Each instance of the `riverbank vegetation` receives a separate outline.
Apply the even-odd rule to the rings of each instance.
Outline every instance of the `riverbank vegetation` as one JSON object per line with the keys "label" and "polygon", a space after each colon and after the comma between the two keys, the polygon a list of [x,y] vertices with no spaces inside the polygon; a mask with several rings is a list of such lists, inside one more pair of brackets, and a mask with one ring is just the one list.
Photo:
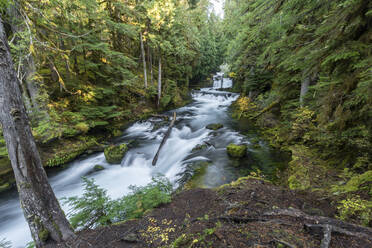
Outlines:
{"label": "riverbank vegetation", "polygon": [[372,189],[371,124],[372,114],[372,49],[370,45],[372,41],[372,2],[365,0],[341,0],[326,2],[309,0],[303,1],[244,1],[232,0],[225,3],[225,28],[226,40],[230,41],[226,48],[227,61],[231,67],[230,75],[234,77],[234,88],[243,94],[234,106],[236,118],[249,118],[261,127],[273,146],[289,151],[292,155],[292,159],[287,169],[280,175],[283,183],[293,189],[308,190],[320,192],[338,208],[338,218],[356,221],[365,225],[371,225]]}
{"label": "riverbank vegetation", "polygon": [[[188,101],[188,83],[204,80],[221,65],[220,46],[221,39],[220,18],[212,14],[208,15],[208,1],[174,1],[170,0],[154,1],[103,1],[89,0],[67,1],[24,1],[10,0],[1,2],[1,14],[8,38],[17,75],[22,87],[24,100],[32,125],[32,130],[46,166],[57,166],[71,161],[85,152],[104,149],[99,145],[109,137],[120,135],[122,129],[128,122],[146,117],[155,112],[183,105]],[[10,164],[1,132],[0,139],[0,190],[7,188],[13,183]]]}

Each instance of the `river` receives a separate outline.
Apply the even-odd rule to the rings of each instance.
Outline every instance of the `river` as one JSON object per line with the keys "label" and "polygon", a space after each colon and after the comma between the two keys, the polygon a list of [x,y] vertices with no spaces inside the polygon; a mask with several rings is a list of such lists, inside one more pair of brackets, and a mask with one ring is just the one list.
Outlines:
{"label": "river", "polygon": [[[257,131],[248,124],[233,120],[229,114],[229,105],[238,98],[238,94],[218,90],[221,86],[221,79],[215,79],[213,87],[191,92],[193,100],[188,106],[164,113],[171,116],[173,111],[177,112],[177,120],[170,137],[162,149],[156,166],[150,165],[167,128],[166,124],[157,128],[162,120],[154,118],[148,120],[135,123],[123,131],[123,135],[115,140],[116,143],[123,143],[135,140],[135,145],[127,153],[120,165],[111,165],[106,163],[103,152],[81,158],[65,166],[57,172],[49,173],[49,179],[53,189],[58,198],[81,195],[83,189],[81,176],[94,178],[97,184],[106,189],[111,198],[118,198],[129,192],[129,185],[145,185],[150,182],[153,176],[160,173],[166,176],[173,184],[175,188],[191,163],[198,161],[210,161],[201,182],[200,187],[213,187],[230,182],[235,179],[245,170],[249,170],[254,167],[264,171],[271,171],[276,164],[282,159],[262,141],[257,141]],[[0,240],[4,238],[12,243],[13,247],[23,247],[32,239],[21,209],[16,190],[0,193]],[[246,143],[249,147],[249,159],[237,161],[229,158],[226,153],[226,146],[230,143]],[[209,130],[204,127],[212,123],[220,123],[224,125],[222,129],[215,131]],[[209,144],[208,149],[192,151],[194,147],[205,142]],[[224,88],[232,87],[231,79],[224,78],[222,84]],[[106,168],[101,171],[95,171],[93,167],[98,164]],[[68,206],[63,205],[65,212],[69,211]],[[252,143],[252,139],[256,139],[254,147]],[[240,132],[246,132],[245,136]]]}

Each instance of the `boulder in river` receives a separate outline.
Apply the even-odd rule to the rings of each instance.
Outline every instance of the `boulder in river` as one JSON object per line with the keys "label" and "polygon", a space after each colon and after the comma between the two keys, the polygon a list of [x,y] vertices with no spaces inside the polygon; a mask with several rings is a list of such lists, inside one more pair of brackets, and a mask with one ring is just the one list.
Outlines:
{"label": "boulder in river", "polygon": [[94,166],[94,170],[96,171],[100,171],[106,169],[101,165],[98,164]]}
{"label": "boulder in river", "polygon": [[210,124],[205,127],[208,129],[213,130],[217,130],[223,128],[223,125],[219,123],[214,123],[216,124]]}
{"label": "boulder in river", "polygon": [[206,149],[208,146],[205,144],[199,144],[195,146],[192,150],[192,152],[200,151]]}
{"label": "boulder in river", "polygon": [[227,152],[230,157],[237,158],[241,158],[245,156],[247,151],[247,146],[245,145],[239,145],[231,143],[227,147]]}
{"label": "boulder in river", "polygon": [[104,154],[106,159],[108,163],[113,164],[120,164],[121,162],[121,161],[128,150],[128,148],[127,144],[122,144],[118,145],[112,145],[106,148],[105,147]]}

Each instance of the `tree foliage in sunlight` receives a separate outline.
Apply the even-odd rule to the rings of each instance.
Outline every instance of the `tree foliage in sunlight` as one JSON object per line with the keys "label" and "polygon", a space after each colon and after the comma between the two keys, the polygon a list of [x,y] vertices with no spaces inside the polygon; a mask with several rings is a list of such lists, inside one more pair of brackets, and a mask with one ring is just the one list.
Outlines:
{"label": "tree foliage in sunlight", "polygon": [[[60,139],[70,139],[83,134],[92,134],[105,132],[109,134],[115,133],[125,122],[144,116],[155,109],[157,92],[158,60],[162,58],[162,110],[182,105],[187,100],[189,82],[201,81],[217,70],[221,60],[218,44],[222,31],[217,28],[222,22],[220,18],[208,13],[209,1],[165,0],[111,0],[107,1],[89,0],[49,0],[35,1],[3,0],[1,9],[16,71],[22,87],[24,100],[32,123],[33,132],[39,143],[45,144]],[[144,85],[144,71],[147,71],[148,85]]]}

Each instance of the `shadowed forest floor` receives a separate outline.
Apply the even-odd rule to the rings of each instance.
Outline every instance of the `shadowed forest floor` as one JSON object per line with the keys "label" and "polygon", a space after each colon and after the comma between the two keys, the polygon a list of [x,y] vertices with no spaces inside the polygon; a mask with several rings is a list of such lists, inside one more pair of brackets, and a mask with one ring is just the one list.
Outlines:
{"label": "shadowed forest floor", "polygon": [[323,228],[327,223],[332,229],[331,241],[329,247],[339,248],[344,247],[372,247],[372,229],[358,226],[327,217],[333,217],[336,210],[331,208],[328,201],[319,199],[313,194],[292,191],[283,189],[263,180],[247,177],[215,189],[193,189],[176,194],[171,203],[162,206],[150,212],[141,219],[128,221],[114,225],[93,230],[82,231],[78,235],[80,240],[57,246],[58,247],[177,247],[301,247],[320,247],[323,236]]}

